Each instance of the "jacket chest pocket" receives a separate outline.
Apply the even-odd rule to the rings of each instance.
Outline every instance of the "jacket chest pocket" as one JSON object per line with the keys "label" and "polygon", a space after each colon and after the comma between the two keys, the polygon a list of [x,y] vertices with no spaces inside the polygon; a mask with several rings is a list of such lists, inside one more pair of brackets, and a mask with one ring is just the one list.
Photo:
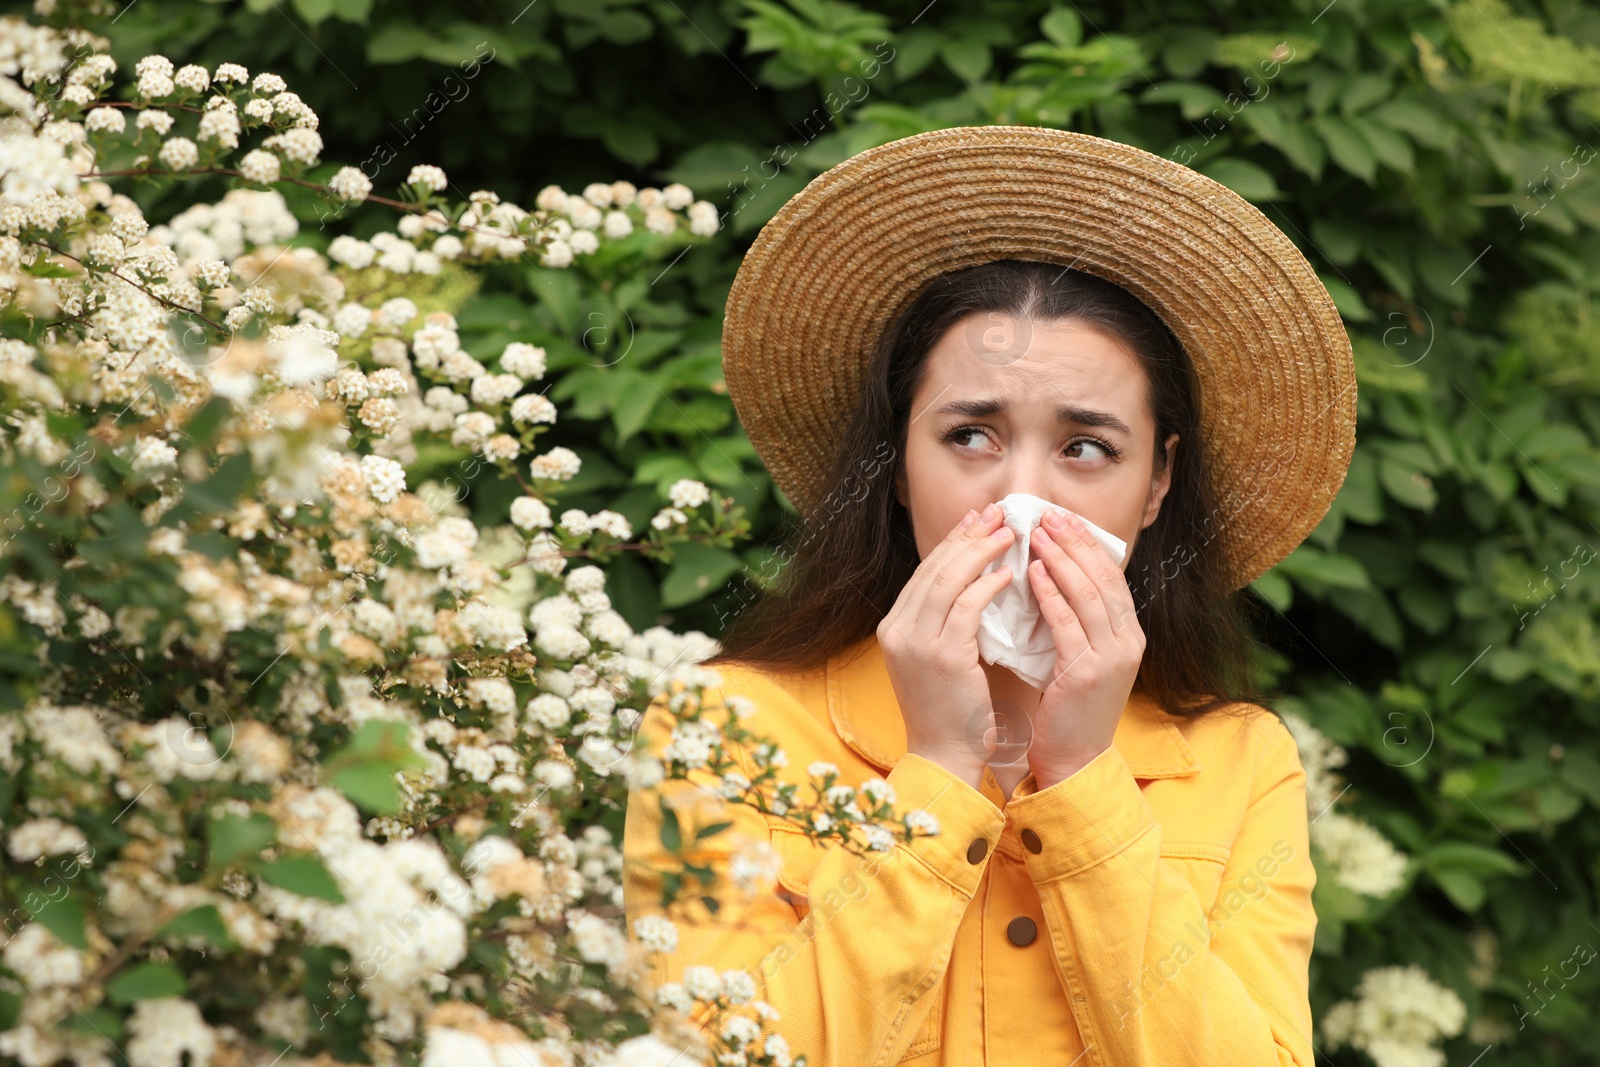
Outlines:
{"label": "jacket chest pocket", "polygon": [[[796,828],[772,823],[770,827],[773,847],[779,861],[777,894],[795,909],[798,919],[798,932],[803,936],[814,936],[822,923],[838,922],[840,913],[845,913],[844,924],[839,929],[864,940],[883,935],[883,931],[856,928],[849,920],[850,901],[858,898],[855,893],[841,894],[836,890],[824,895],[822,901],[812,901],[808,895],[812,876],[818,863],[834,846],[821,845]],[[942,1043],[942,1026],[947,983],[942,976],[928,995],[933,1005],[903,1055],[901,1063],[939,1051]],[[815,903],[821,905],[816,915],[812,915]]]}
{"label": "jacket chest pocket", "polygon": [[810,913],[809,882],[817,864],[826,853],[827,849],[796,828],[771,825],[771,841],[778,860],[777,895],[793,905],[802,921]]}
{"label": "jacket chest pocket", "polygon": [[1173,867],[1191,885],[1204,912],[1209,916],[1216,904],[1222,878],[1231,851],[1227,847],[1210,842],[1198,841],[1164,842],[1160,855],[1162,862]]}
{"label": "jacket chest pocket", "polygon": [[942,1026],[944,1011],[944,1003],[948,990],[947,976],[942,976],[928,996],[932,999],[932,1006],[922,1025],[918,1029],[900,1062],[905,1063],[920,1057],[938,1052],[942,1044]]}

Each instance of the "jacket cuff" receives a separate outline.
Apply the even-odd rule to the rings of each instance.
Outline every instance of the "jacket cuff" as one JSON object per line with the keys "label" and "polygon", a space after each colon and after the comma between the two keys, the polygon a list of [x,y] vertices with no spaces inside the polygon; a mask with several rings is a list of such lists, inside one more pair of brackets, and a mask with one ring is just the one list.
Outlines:
{"label": "jacket cuff", "polygon": [[[1006,823],[1005,813],[969,783],[937,763],[917,754],[906,753],[898,760],[886,778],[895,792],[895,811],[905,813],[921,807],[938,819],[940,833],[933,836],[919,836],[896,847],[907,849],[934,873],[967,898],[973,897]],[[981,853],[974,843],[980,839],[984,842]]]}
{"label": "jacket cuff", "polygon": [[1111,745],[1071,776],[1043,790],[1037,790],[1037,781],[1031,774],[1016,788],[1008,808],[1024,845],[1023,854],[1032,882],[1039,884],[1064,878],[1105,861],[1157,826],[1157,820],[1119,749]]}

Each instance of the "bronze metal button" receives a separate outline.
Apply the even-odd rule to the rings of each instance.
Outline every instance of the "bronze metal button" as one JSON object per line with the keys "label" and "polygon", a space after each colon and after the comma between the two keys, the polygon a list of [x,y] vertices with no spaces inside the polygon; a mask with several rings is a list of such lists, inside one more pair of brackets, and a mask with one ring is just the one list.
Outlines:
{"label": "bronze metal button", "polygon": [[1024,916],[1013,919],[1007,926],[1007,937],[1013,945],[1020,947],[1028,945],[1033,942],[1036,936],[1036,925],[1032,919]]}
{"label": "bronze metal button", "polygon": [[1020,834],[1020,838],[1025,847],[1031,852],[1036,854],[1041,852],[1042,848],[1042,843],[1036,832],[1031,829],[1023,829]]}
{"label": "bronze metal button", "polygon": [[972,841],[967,851],[967,858],[970,863],[976,865],[982,863],[988,848],[988,844],[985,838],[981,837]]}

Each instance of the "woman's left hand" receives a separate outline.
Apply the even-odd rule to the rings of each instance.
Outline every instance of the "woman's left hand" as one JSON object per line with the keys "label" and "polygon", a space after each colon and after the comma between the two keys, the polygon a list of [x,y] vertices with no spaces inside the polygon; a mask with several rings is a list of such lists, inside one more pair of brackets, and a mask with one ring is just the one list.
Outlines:
{"label": "woman's left hand", "polygon": [[1035,556],[1028,566],[1029,578],[1057,650],[1057,674],[1044,691],[1033,722],[1027,759],[1041,791],[1070,776],[1109,747],[1138,673],[1146,642],[1123,571],[1104,548],[1073,517],[1050,511],[1032,534]]}

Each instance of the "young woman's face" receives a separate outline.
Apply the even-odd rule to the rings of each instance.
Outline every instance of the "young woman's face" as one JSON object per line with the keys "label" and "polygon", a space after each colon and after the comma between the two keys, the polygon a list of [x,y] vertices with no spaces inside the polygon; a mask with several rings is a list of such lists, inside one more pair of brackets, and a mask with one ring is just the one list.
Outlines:
{"label": "young woman's face", "polygon": [[1154,521],[1168,488],[1178,434],[1170,434],[1164,444],[1169,462],[1159,474],[1153,470],[1155,424],[1146,404],[1146,380],[1138,361],[1112,336],[1076,320],[1036,320],[996,313],[976,313],[956,322],[932,348],[911,408],[904,468],[895,481],[898,501],[909,510],[920,557],[925,557],[970,509],[981,509],[1011,493],[1030,493],[1078,513],[1128,543],[1125,568],[1139,533]]}

